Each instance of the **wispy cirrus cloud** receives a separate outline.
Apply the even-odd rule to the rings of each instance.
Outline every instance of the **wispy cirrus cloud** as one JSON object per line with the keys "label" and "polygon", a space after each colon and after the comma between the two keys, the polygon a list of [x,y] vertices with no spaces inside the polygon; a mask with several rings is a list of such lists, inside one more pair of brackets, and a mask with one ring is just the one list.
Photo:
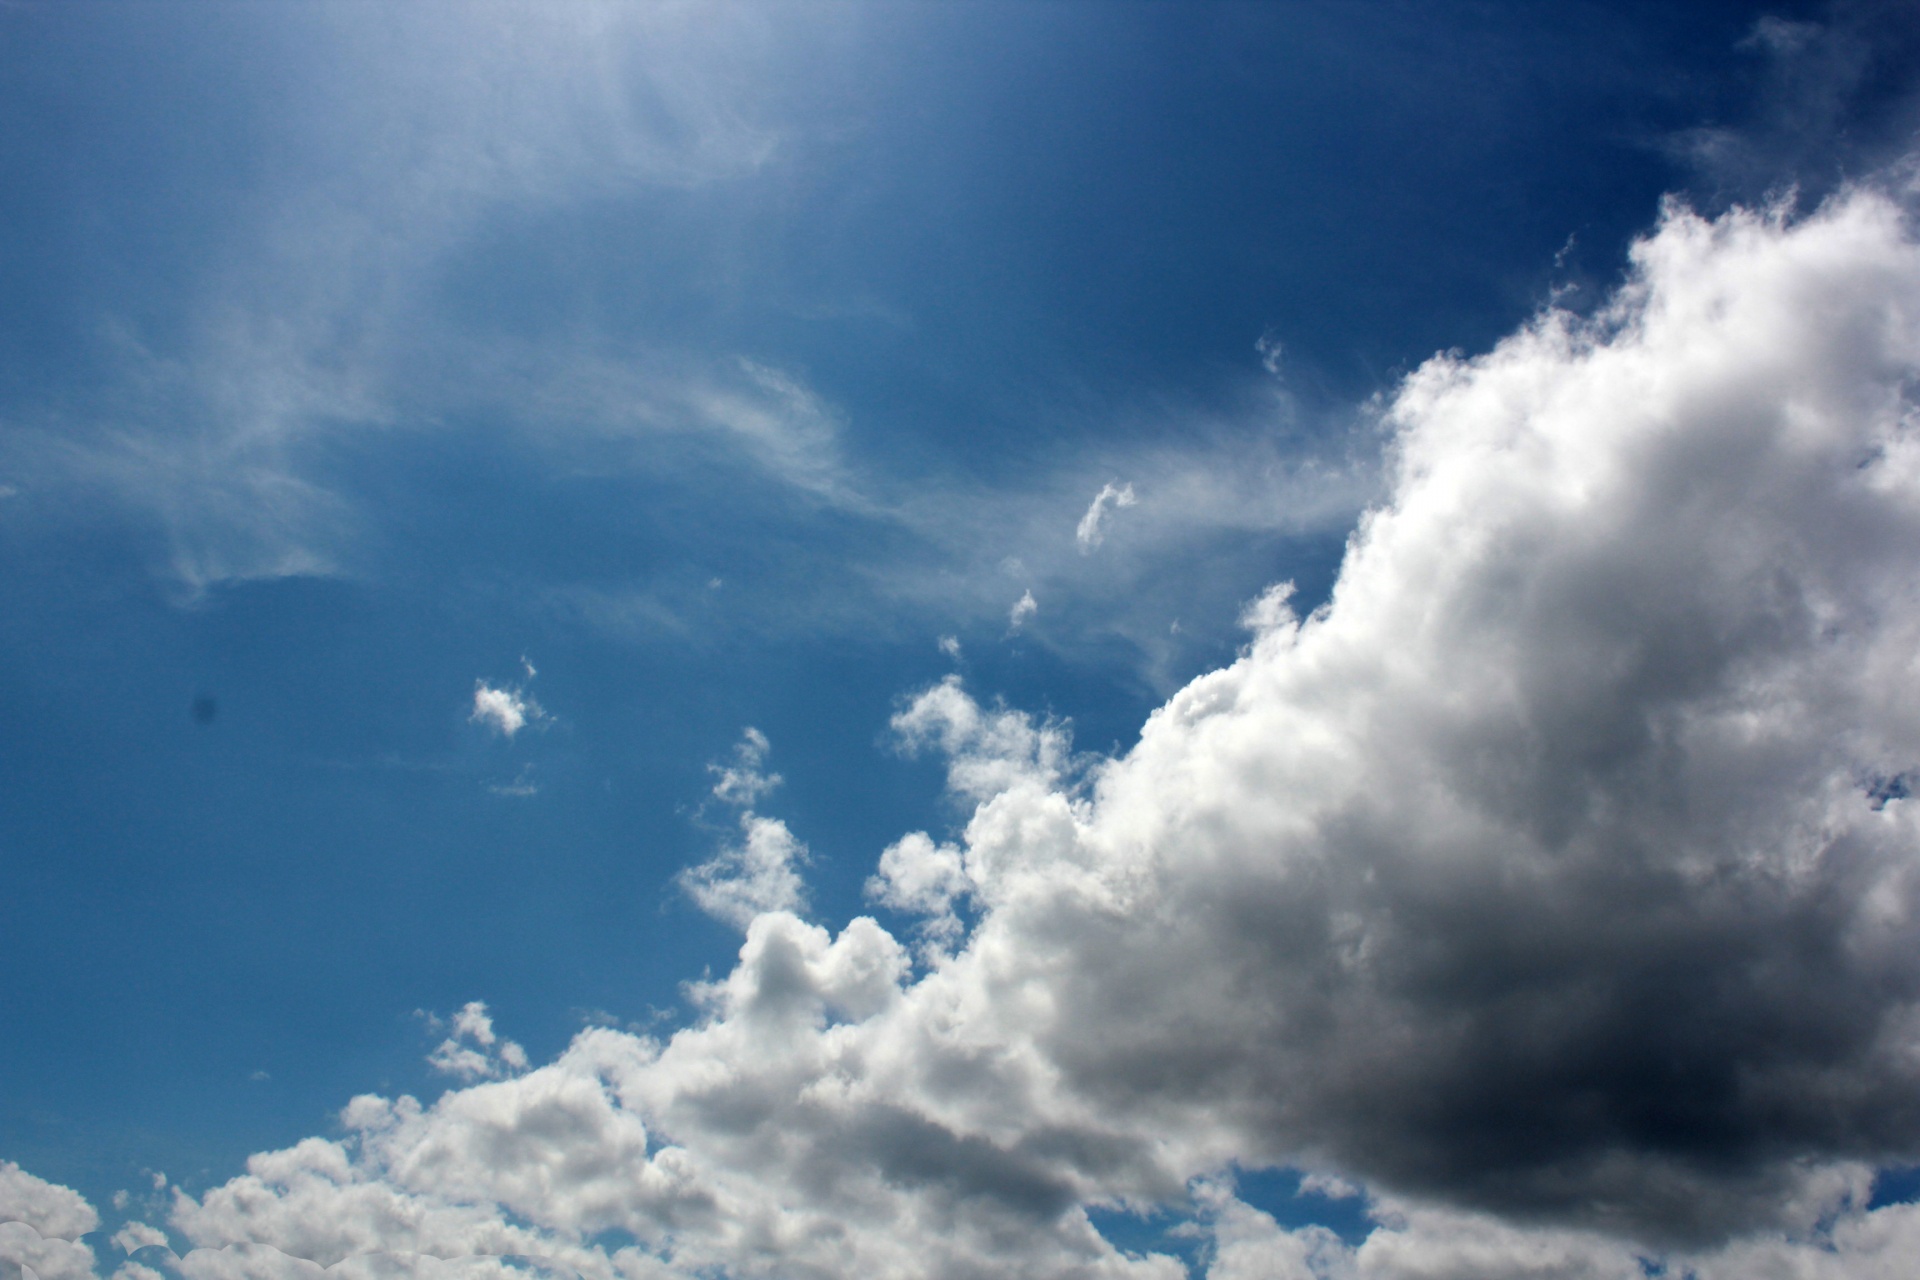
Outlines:
{"label": "wispy cirrus cloud", "polygon": [[[519,305],[459,305],[474,275],[516,277],[516,257],[547,247],[537,236],[498,238],[501,227],[554,218],[563,242],[585,210],[617,205],[644,222],[666,205],[732,193],[713,208],[738,211],[778,197],[792,157],[849,127],[832,106],[791,91],[823,70],[846,74],[855,9],[801,25],[765,7],[660,3],[539,12],[512,5],[408,10],[365,23],[324,8],[259,35],[272,72],[241,114],[204,121],[267,156],[239,190],[212,174],[190,216],[220,221],[209,252],[174,265],[162,300],[129,291],[101,321],[100,370],[56,403],[10,405],[0,467],[26,500],[9,504],[14,518],[105,522],[132,527],[176,596],[191,601],[224,583],[300,575],[378,576],[408,565],[423,544],[397,525],[390,486],[424,459],[489,454],[550,481],[593,475],[636,488],[665,487],[717,525],[765,524],[760,543],[845,539],[852,553],[816,570],[839,579],[800,609],[771,591],[730,597],[765,612],[732,624],[867,633],[1003,628],[1009,601],[1030,590],[1049,604],[1042,643],[1070,649],[1087,633],[1112,633],[1157,654],[1172,611],[1140,590],[1164,562],[1249,529],[1344,529],[1362,505],[1367,485],[1279,444],[1258,412],[1189,447],[1143,446],[1043,465],[1012,485],[890,464],[854,446],[847,413],[804,363],[583,302],[556,325],[517,324]],[[615,629],[684,634],[700,629],[702,597],[636,572],[626,580],[540,581],[528,591]],[[1077,508],[1111,474],[1155,476],[1100,565],[1074,564]],[[1008,581],[998,566],[1016,555],[1034,571],[1030,581]],[[1085,537],[1106,537],[1118,490]]]}
{"label": "wispy cirrus cloud", "polygon": [[[101,376],[55,405],[18,407],[3,462],[42,491],[70,493],[78,483],[159,535],[163,573],[193,594],[222,581],[364,569],[364,534],[378,522],[324,460],[332,442],[387,431],[437,428],[450,404],[422,401],[420,373],[439,366],[466,337],[433,298],[450,260],[498,217],[616,194],[693,190],[750,176],[777,154],[782,126],[766,112],[764,62],[774,54],[773,16],[746,5],[707,6],[696,21],[684,5],[582,5],[545,14],[516,5],[430,6],[370,16],[325,6],[263,24],[239,10],[226,17],[278,65],[271,92],[247,101],[248,135],[232,141],[273,155],[241,194],[210,182],[197,218],[220,222],[219,251],[191,264],[192,278],[163,301],[124,297],[125,313],[102,316]],[[771,427],[745,402],[687,383],[679,396],[763,453]],[[142,316],[158,308],[170,322],[161,333]],[[151,131],[172,127],[169,111],[149,117]],[[763,372],[769,398],[792,398]]]}
{"label": "wispy cirrus cloud", "polygon": [[1075,540],[1082,554],[1087,554],[1100,546],[1106,536],[1102,526],[1113,510],[1134,506],[1138,501],[1131,483],[1121,486],[1110,482],[1103,486],[1090,505],[1075,530]]}

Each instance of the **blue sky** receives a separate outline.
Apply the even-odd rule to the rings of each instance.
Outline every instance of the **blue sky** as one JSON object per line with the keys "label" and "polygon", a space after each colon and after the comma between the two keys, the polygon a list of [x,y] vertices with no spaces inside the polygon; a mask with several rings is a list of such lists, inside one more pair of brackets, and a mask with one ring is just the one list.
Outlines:
{"label": "blue sky", "polygon": [[[0,17],[0,867],[0,1160],[206,1249],[214,1199],[254,1154],[338,1136],[355,1095],[435,1097],[485,1076],[534,1080],[488,1047],[512,1038],[537,1070],[589,1027],[720,1035],[732,1016],[687,984],[734,975],[748,918],[701,910],[702,882],[836,934],[866,914],[897,937],[987,956],[993,920],[1028,920],[988,874],[993,806],[1030,784],[1100,828],[1134,805],[1191,815],[1130,751],[1209,670],[1279,662],[1276,637],[1327,601],[1364,510],[1423,519],[1418,476],[1447,473],[1450,401],[1420,381],[1437,352],[1480,358],[1551,307],[1603,333],[1657,331],[1633,299],[1683,297],[1746,242],[1693,239],[1668,195],[1723,228],[1781,198],[1750,279],[1817,241],[1822,208],[1869,265],[1912,247],[1861,210],[1859,191],[1910,207],[1916,46],[1902,5],[1143,4],[435,6],[14,3]],[[1599,1184],[1555,1198],[1525,1180],[1569,1150],[1654,1151],[1699,1183],[1696,1216],[1622,1210],[1636,1248],[1704,1248],[1756,1228],[1781,1158],[1892,1170],[1920,1159],[1920,1130],[1873,1142],[1731,1116],[1719,1147],[1665,1112],[1717,1113],[1725,1083],[1809,1031],[1736,1017],[1746,1057],[1664,1077],[1672,1046],[1607,1066],[1544,1055],[1637,1118],[1603,1141],[1541,1112],[1539,1145],[1494,1126],[1459,1149],[1378,1136],[1293,1075],[1217,1088],[1208,1115],[1265,1116],[1130,1181],[1060,1173],[1068,1204],[1149,1206],[1211,1226],[1207,1244],[1113,1218],[1122,1249],[1184,1251],[1224,1276],[1260,1212],[1298,1224],[1297,1171],[1330,1179],[1302,1202],[1358,1241],[1349,1184],[1417,1225],[1427,1204],[1606,1233]],[[1619,563],[1540,586],[1529,602],[1640,583],[1590,616],[1629,617],[1668,671],[1583,703],[1553,679],[1519,694],[1538,741],[1476,804],[1504,814],[1535,769],[1600,770],[1605,707],[1720,696],[1688,683],[1684,608]],[[1831,270],[1834,308],[1911,305],[1886,265]],[[1513,830],[1586,830],[1619,861],[1626,827],[1543,800]],[[1516,672],[1575,662],[1584,640],[1545,627],[1511,636]],[[1885,733],[1818,777],[1902,777],[1900,733]],[[754,821],[792,843],[798,898],[752,872]],[[1899,351],[1854,371],[1861,405],[1912,394]],[[1762,488],[1721,496],[1721,529],[1819,515],[1769,508]],[[1910,1009],[1906,974],[1807,979],[1841,1004],[1870,988]],[[1044,1049],[1061,1072],[1138,1053],[1091,1033]],[[882,853],[918,830],[931,859],[875,889]],[[1623,457],[1676,484],[1696,454],[1620,444]],[[1138,828],[1168,858],[1213,837],[1170,819]],[[1403,734],[1450,768],[1470,749],[1422,720]],[[426,1059],[460,1033],[485,1065],[449,1075]],[[1011,933],[1094,962],[1093,934]],[[1382,746],[1324,759],[1366,769],[1414,768]],[[195,1198],[187,1211],[141,1201],[157,1172]],[[1260,946],[1215,976],[1267,990]],[[1603,946],[1577,962],[1610,981],[1635,966]],[[1674,810],[1715,811],[1730,764]],[[1502,596],[1458,596],[1498,640]],[[964,845],[969,889],[926,890]],[[1245,1178],[1241,1200],[1208,1177],[1266,1166],[1297,1172]],[[671,1104],[653,1104],[654,1141],[680,1141]],[[480,1038],[451,1019],[476,1000],[493,1019]],[[1721,598],[1677,566],[1673,598]],[[1863,603],[1865,647],[1898,630]],[[1443,524],[1434,545],[1468,547],[1472,529]],[[716,795],[726,768],[762,783]],[[1320,1120],[1273,1119],[1298,1097]],[[747,1267],[690,1250],[683,1265]]]}

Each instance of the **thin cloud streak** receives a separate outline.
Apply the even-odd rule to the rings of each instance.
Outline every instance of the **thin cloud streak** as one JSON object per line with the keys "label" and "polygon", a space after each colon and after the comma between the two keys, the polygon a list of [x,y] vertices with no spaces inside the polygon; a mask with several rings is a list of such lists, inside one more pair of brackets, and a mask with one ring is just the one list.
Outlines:
{"label": "thin cloud streak", "polygon": [[1082,554],[1088,554],[1100,546],[1106,536],[1102,525],[1113,510],[1135,506],[1137,499],[1131,483],[1121,486],[1110,482],[1103,486],[1090,505],[1075,530],[1075,540]]}

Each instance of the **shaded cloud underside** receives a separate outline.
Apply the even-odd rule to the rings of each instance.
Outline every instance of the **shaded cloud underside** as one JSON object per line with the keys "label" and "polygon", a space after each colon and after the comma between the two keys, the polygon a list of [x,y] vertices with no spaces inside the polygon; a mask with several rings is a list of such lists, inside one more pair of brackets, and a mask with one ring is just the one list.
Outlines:
{"label": "shaded cloud underside", "polygon": [[[1702,1276],[1890,1276],[1920,1251],[1920,1208],[1864,1209],[1871,1165],[1920,1155],[1920,826],[1900,780],[1920,766],[1920,410],[1920,253],[1892,196],[1859,190],[1800,221],[1739,210],[1711,223],[1675,207],[1634,253],[1634,278],[1595,319],[1548,313],[1480,359],[1434,358],[1393,400],[1392,494],[1357,529],[1330,605],[1299,620],[1276,590],[1248,613],[1258,632],[1240,660],[1183,688],[1120,759],[1076,758],[1061,727],[979,705],[952,679],[921,694],[895,723],[905,741],[942,752],[971,815],[956,841],[909,835],[882,858],[875,898],[924,919],[918,958],[871,918],[827,931],[752,894],[709,904],[746,931],[737,969],[695,989],[701,1016],[667,1040],[589,1029],[554,1064],[418,1102],[361,1097],[343,1113],[349,1136],[254,1156],[245,1175],[171,1209],[188,1277],[312,1274],[497,1274],[510,1254],[588,1276],[1157,1276],[1184,1274],[1176,1258],[1118,1252],[1091,1225],[1088,1207],[1176,1203],[1194,1216],[1211,1277],[1637,1276],[1650,1249]],[[1317,1227],[1290,1230],[1236,1199],[1223,1170],[1284,1162],[1367,1185],[1377,1229],[1356,1247]],[[78,1209],[8,1165],[0,1187],[37,1241],[75,1235]],[[694,888],[756,883],[756,867],[791,871],[797,843],[757,862],[747,842]],[[757,736],[735,770],[743,805],[764,792]]]}

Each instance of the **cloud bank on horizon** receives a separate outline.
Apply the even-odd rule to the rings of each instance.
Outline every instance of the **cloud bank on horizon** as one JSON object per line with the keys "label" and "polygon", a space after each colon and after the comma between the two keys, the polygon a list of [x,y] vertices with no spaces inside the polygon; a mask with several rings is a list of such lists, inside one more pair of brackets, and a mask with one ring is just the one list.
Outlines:
{"label": "cloud bank on horizon", "polygon": [[[537,1068],[498,1052],[486,1009],[470,1005],[446,1050],[477,1080],[430,1103],[364,1094],[340,1112],[341,1132],[252,1157],[245,1174],[166,1209],[167,1247],[135,1232],[121,1280],[307,1275],[1173,1277],[1188,1273],[1174,1254],[1117,1248],[1097,1215],[1172,1207],[1209,1277],[1644,1276],[1896,1276],[1920,1253],[1920,1204],[1868,1205],[1875,1168],[1920,1159],[1920,822],[1907,793],[1920,765],[1920,251],[1905,212],[1914,192],[1891,183],[1843,192],[1809,215],[1738,209],[1710,221],[1675,204],[1633,252],[1630,281],[1589,319],[1549,310],[1483,356],[1436,356],[1392,397],[1389,492],[1354,532],[1330,601],[1300,618],[1283,583],[1252,604],[1243,655],[1169,698],[1124,755],[1076,755],[1065,726],[976,701],[956,677],[922,690],[894,719],[903,745],[940,754],[967,821],[952,840],[911,832],[882,853],[869,895],[901,918],[899,934],[864,916],[835,933],[803,917],[799,838],[754,809],[772,784],[754,731],[713,790],[741,809],[741,840],[683,882],[696,900],[745,932],[735,969],[692,986],[699,1016],[664,1039],[595,1027]],[[7,1164],[0,1169],[0,1257],[45,1279],[97,1275],[86,1202]],[[1373,1226],[1361,1239],[1281,1223],[1235,1195],[1235,1172],[1278,1165],[1359,1187]]]}

